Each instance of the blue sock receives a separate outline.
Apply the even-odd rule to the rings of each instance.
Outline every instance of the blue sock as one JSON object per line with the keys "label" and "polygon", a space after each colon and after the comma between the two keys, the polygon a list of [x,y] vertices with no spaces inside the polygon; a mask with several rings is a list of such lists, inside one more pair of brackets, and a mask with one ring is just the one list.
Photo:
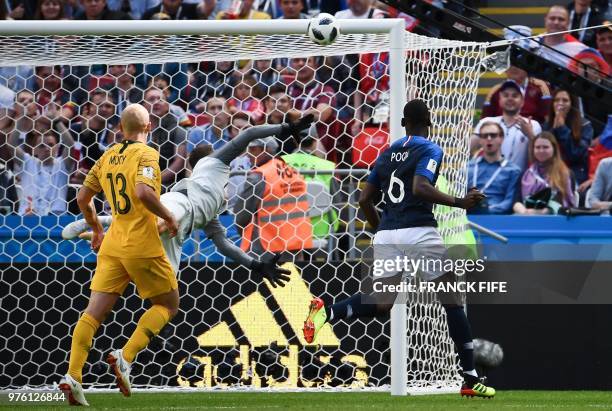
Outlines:
{"label": "blue sock", "polygon": [[473,339],[470,325],[464,310],[462,306],[450,306],[444,305],[445,310],[446,310],[449,333],[457,348],[461,365],[463,372],[474,371],[475,367],[473,351]]}
{"label": "blue sock", "polygon": [[328,322],[334,320],[368,317],[375,317],[377,313],[377,308],[376,304],[367,304],[363,302],[365,295],[358,293],[327,308]]}

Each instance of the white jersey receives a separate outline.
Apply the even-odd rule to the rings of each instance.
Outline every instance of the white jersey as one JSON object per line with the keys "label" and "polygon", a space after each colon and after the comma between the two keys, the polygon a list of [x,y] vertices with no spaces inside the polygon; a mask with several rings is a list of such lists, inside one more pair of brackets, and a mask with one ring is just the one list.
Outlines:
{"label": "white jersey", "polygon": [[175,271],[179,268],[183,242],[194,229],[204,229],[207,236],[210,237],[215,233],[220,231],[225,232],[224,228],[216,217],[224,211],[225,205],[224,189],[229,179],[229,167],[217,159],[209,157],[199,160],[194,169],[192,176],[179,181],[168,193],[163,194],[160,198],[163,205],[170,210],[179,224],[178,234],[170,240],[166,234],[161,235],[162,244]]}
{"label": "white jersey", "polygon": [[225,196],[225,188],[229,180],[230,167],[214,157],[207,157],[200,160],[194,168],[191,177],[180,180],[171,190],[173,192],[187,191],[189,199],[193,205],[193,227],[202,228],[211,220],[224,211],[226,205]]}

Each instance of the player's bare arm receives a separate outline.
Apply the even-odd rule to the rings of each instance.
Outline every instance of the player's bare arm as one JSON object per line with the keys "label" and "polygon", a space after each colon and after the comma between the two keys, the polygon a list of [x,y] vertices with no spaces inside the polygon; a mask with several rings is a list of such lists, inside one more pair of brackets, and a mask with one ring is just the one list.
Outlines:
{"label": "player's bare arm", "polygon": [[412,190],[414,195],[427,202],[466,209],[471,208],[475,206],[486,197],[485,195],[476,189],[471,189],[465,197],[461,198],[453,197],[442,192],[435,188],[426,177],[418,175],[414,177]]}
{"label": "player's bare arm", "polygon": [[136,195],[146,208],[165,222],[166,227],[165,231],[167,231],[170,238],[176,236],[178,229],[178,225],[173,215],[161,202],[154,189],[146,184],[138,183],[136,186]]}
{"label": "player's bare arm", "polygon": [[373,184],[369,183],[366,183],[364,188],[361,192],[359,199],[359,204],[362,211],[363,211],[367,221],[370,225],[374,231],[376,231],[380,222],[380,217],[375,207],[375,202],[379,195],[380,189]]}
{"label": "player's bare arm", "polygon": [[81,186],[77,195],[77,204],[87,223],[92,229],[91,246],[94,251],[98,251],[102,243],[104,236],[104,230],[102,225],[99,221],[93,203],[93,197],[98,193],[86,186]]}

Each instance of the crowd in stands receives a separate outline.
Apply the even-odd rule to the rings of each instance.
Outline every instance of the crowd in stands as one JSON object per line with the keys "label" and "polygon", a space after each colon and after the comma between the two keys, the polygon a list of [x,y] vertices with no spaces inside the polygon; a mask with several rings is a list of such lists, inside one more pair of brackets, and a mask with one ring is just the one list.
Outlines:
{"label": "crowd in stands", "polygon": [[[128,103],[142,103],[152,115],[151,145],[160,151],[163,188],[167,189],[190,172],[186,157],[201,145],[217,150],[246,128],[257,124],[277,124],[312,113],[316,121],[305,143],[294,154],[280,153],[271,141],[254,141],[247,154],[232,163],[232,171],[259,170],[255,173],[232,176],[228,189],[229,211],[235,213],[237,225],[247,233],[253,223],[252,216],[261,207],[266,187],[262,181],[285,162],[299,168],[324,170],[366,165],[356,159],[352,149],[371,125],[376,131],[387,126],[378,118],[388,112],[387,53],[356,56],[295,58],[257,61],[75,66],[0,67],[0,212],[41,215],[78,212],[70,200],[92,166],[108,146],[122,139],[118,126],[119,115]],[[490,90],[472,136],[468,183],[484,191],[488,197],[473,213],[510,214],[534,214],[557,213],[559,209],[584,205],[604,209],[610,206],[612,187],[612,166],[607,157],[612,157],[612,120],[608,109],[578,98],[571,91],[531,76],[517,66],[506,70],[507,79]],[[0,18],[17,20],[216,19],[306,19],[324,10],[342,19],[404,17],[407,29],[432,34],[436,29],[418,25],[418,20],[373,0],[167,0],[0,0]],[[552,6],[544,18],[545,36],[522,41],[521,45],[598,83],[609,82],[612,59],[612,25],[567,35],[566,30],[603,24],[611,10],[596,8],[605,2],[576,0],[567,6]],[[315,238],[338,228],[336,210],[313,221]],[[530,27],[514,26],[504,31],[507,38],[530,37]],[[338,179],[329,174],[317,177],[334,195]]]}
{"label": "crowd in stands", "polygon": [[[506,72],[506,80],[492,88],[486,99],[480,120],[475,128],[470,150],[475,157],[470,163],[469,180],[474,186],[486,188],[489,202],[470,212],[497,214],[557,214],[561,208],[584,206],[606,209],[608,197],[590,201],[592,195],[606,195],[605,190],[590,191],[598,164],[602,158],[612,156],[612,117],[609,107],[579,98],[569,90],[530,76],[522,69],[512,66]],[[610,11],[589,0],[576,0],[566,6],[551,6],[544,18],[545,33],[532,39],[532,29],[525,26],[511,26],[504,30],[505,37],[557,64],[610,89],[612,38],[612,26],[605,18]],[[569,31],[594,26],[602,26],[593,29],[567,33]]]}

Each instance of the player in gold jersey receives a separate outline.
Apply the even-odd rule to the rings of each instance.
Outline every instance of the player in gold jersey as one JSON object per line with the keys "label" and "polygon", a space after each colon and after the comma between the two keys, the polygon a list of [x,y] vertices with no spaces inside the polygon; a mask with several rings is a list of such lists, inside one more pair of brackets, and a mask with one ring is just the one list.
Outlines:
{"label": "player in gold jersey", "polygon": [[[137,104],[132,104],[123,111],[121,118],[121,127],[124,137],[123,142],[108,149],[92,168],[77,196],[78,205],[93,233],[91,248],[98,253],[97,267],[91,283],[91,294],[88,306],[74,328],[68,372],[60,383],[60,389],[66,393],[72,405],[88,405],[82,390],[82,371],[95,333],[127,286],[130,281],[134,282],[141,297],[150,300],[152,306],[141,317],[133,334],[122,349],[112,351],[107,359],[115,374],[120,391],[127,397],[132,393],[129,378],[131,363],[135,357],[178,311],[179,303],[178,284],[172,267],[163,249],[157,226],[157,216],[166,222],[170,238],[176,235],[178,226],[173,214],[160,202],[161,174],[159,167],[159,152],[146,145],[151,126],[147,109]],[[91,199],[102,190],[112,209],[113,221],[106,235],[97,215]]]}

